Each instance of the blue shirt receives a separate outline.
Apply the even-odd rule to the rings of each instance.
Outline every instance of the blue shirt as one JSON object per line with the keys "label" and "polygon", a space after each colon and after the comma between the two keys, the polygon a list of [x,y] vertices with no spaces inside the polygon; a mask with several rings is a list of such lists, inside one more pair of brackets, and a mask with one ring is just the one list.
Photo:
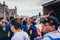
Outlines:
{"label": "blue shirt", "polygon": [[9,40],[11,40],[11,37],[14,35],[10,28],[11,27],[11,23],[10,22],[6,24],[6,28],[7,38]]}
{"label": "blue shirt", "polygon": [[33,25],[29,28],[29,32],[30,38],[31,40],[35,40],[33,39],[37,37],[37,32],[36,31],[37,29],[35,25]]}
{"label": "blue shirt", "polygon": [[24,31],[28,33],[28,29],[29,30],[27,25],[22,25],[23,32]]}

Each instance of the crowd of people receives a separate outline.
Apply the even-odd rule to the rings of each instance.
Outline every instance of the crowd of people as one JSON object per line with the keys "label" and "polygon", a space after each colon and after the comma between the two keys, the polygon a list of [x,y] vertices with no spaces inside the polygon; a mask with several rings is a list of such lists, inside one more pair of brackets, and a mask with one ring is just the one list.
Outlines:
{"label": "crowd of people", "polygon": [[59,36],[60,32],[60,25],[58,19],[56,17],[50,16],[45,15],[45,16],[40,17],[40,20],[39,20],[35,18],[34,19],[30,17],[21,18],[23,17],[19,18],[10,17],[9,19],[4,20],[4,18],[2,16],[0,19],[0,40],[60,40],[60,34]]}

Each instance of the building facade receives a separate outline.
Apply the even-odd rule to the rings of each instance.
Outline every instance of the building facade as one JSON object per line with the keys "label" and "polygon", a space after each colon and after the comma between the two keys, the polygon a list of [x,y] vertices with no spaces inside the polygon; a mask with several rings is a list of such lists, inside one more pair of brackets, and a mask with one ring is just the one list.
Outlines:
{"label": "building facade", "polygon": [[43,14],[45,15],[50,14],[48,15],[54,16],[59,19],[57,20],[60,20],[60,0],[54,0],[52,1],[42,5],[43,7]]}
{"label": "building facade", "polygon": [[16,16],[17,14],[17,8],[15,6],[15,9],[9,9],[7,5],[6,5],[4,1],[2,5],[0,2],[0,17],[8,18],[12,16]]}

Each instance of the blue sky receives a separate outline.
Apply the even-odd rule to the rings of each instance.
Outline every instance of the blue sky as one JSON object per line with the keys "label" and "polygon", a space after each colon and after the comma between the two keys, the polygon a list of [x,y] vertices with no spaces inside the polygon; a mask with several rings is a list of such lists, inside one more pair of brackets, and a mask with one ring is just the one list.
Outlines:
{"label": "blue sky", "polygon": [[8,6],[10,9],[14,9],[15,6],[17,6],[17,14],[20,15],[24,15],[22,16],[26,15],[29,16],[38,15],[39,12],[44,13],[42,12],[43,10],[42,11],[43,7],[41,5],[47,2],[51,1],[53,0],[4,0],[0,0],[1,3],[3,3],[3,1],[5,1]]}

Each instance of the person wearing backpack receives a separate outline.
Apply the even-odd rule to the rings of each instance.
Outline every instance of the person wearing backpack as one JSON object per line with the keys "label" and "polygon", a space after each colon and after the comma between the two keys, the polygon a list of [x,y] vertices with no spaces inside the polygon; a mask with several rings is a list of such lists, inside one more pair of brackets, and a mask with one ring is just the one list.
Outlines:
{"label": "person wearing backpack", "polygon": [[44,21],[40,21],[43,23],[42,30],[42,32],[45,33],[42,37],[41,40],[60,40],[60,31],[58,30],[59,24],[58,20],[56,20],[58,19],[52,16],[49,16],[44,19],[42,20]]}

